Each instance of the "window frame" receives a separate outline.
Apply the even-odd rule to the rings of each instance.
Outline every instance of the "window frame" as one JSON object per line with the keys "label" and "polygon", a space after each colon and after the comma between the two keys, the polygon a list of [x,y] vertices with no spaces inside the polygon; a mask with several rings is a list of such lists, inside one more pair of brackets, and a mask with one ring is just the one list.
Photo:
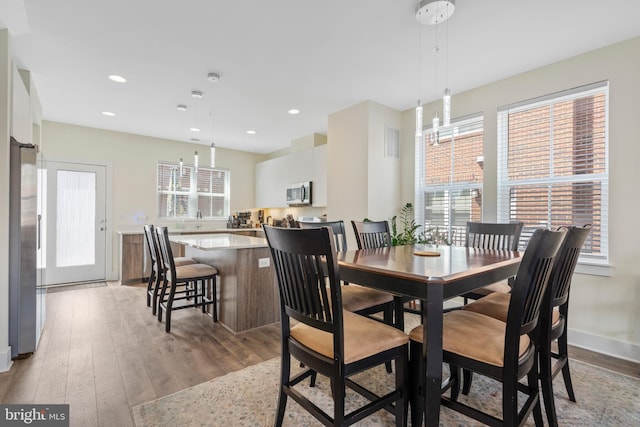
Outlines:
{"label": "window frame", "polygon": [[[225,168],[212,168],[199,166],[196,171],[195,166],[189,165],[182,165],[183,175],[189,174],[189,190],[175,190],[163,189],[160,180],[160,175],[163,168],[169,167],[173,172],[177,172],[180,168],[180,164],[176,162],[158,161],[157,165],[156,182],[156,217],[162,219],[195,219],[197,216],[199,199],[204,196],[210,199],[224,197],[222,215],[207,215],[202,217],[202,219],[217,220],[227,220],[230,214],[230,186],[231,174],[229,169]],[[160,204],[162,195],[188,196],[186,213],[182,215],[161,215]],[[198,182],[202,174],[215,173],[224,173],[224,189],[222,193],[208,192],[198,191]]]}
{"label": "window frame", "polygon": [[[609,275],[608,269],[610,261],[608,208],[610,172],[609,155],[610,144],[609,139],[609,81],[601,81],[505,106],[498,109],[498,119],[497,152],[498,156],[497,187],[498,204],[497,209],[498,221],[503,222],[518,220],[512,216],[510,192],[513,187],[540,186],[546,185],[550,189],[558,185],[598,182],[600,186],[599,206],[600,208],[599,253],[593,254],[581,253],[578,263],[584,266],[594,266],[594,269],[584,268],[577,269],[578,272],[584,272],[588,274]],[[557,160],[554,150],[554,105],[568,101],[581,99],[596,94],[604,94],[604,121],[603,138],[604,142],[603,157],[604,172],[598,173],[590,173],[554,174],[553,162]],[[549,156],[551,164],[549,171],[549,176],[523,179],[509,179],[508,155],[509,151],[509,115],[549,106],[550,114],[547,127],[549,131]],[[547,202],[549,212],[545,226],[553,227],[570,224],[553,224],[552,201]],[[521,245],[526,244],[526,233],[522,234]],[[608,267],[600,270],[596,267]]]}
{"label": "window frame", "polygon": [[[447,237],[447,242],[442,243],[463,244],[466,232],[466,220],[464,225],[454,225],[452,221],[455,210],[454,206],[458,199],[453,195],[469,191],[469,203],[473,203],[473,198],[480,196],[480,218],[483,214],[482,198],[484,177],[484,170],[480,176],[480,182],[464,181],[454,181],[454,170],[455,160],[453,154],[449,154],[449,181],[445,183],[427,184],[426,179],[428,175],[426,168],[427,144],[432,143],[431,135],[432,127],[428,126],[423,128],[422,136],[416,138],[415,151],[415,177],[414,212],[416,224],[422,225],[422,232],[427,232],[431,228],[438,227],[438,234],[443,232],[441,225],[433,225],[428,219],[427,210],[429,209],[426,202],[429,194],[435,194],[443,192],[446,205],[442,214],[446,221],[444,233]],[[445,128],[441,127],[439,132],[449,132],[453,138],[453,143],[450,151],[454,151],[456,137],[466,134],[455,130],[466,125],[471,127],[470,133],[478,130],[482,131],[482,146],[476,158],[476,164],[482,164],[484,157],[484,113],[478,113],[457,118],[452,120],[450,125]]]}

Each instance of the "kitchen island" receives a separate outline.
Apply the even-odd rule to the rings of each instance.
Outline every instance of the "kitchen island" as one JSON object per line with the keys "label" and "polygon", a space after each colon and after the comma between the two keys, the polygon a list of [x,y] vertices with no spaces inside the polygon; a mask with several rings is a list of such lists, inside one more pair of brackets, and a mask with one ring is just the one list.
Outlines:
{"label": "kitchen island", "polygon": [[279,321],[279,300],[275,272],[271,264],[270,253],[266,239],[229,233],[219,233],[217,234],[183,235],[170,235],[170,242],[184,246],[184,255],[202,263],[213,266],[218,269],[219,275],[218,284],[219,322],[233,332],[239,332]]}

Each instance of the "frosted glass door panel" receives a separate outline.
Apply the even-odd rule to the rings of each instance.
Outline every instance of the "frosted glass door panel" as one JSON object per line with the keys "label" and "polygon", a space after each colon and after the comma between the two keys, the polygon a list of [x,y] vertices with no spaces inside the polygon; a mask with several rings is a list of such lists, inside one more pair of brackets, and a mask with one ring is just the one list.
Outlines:
{"label": "frosted glass door panel", "polygon": [[59,170],[57,174],[58,189],[57,196],[56,251],[56,267],[62,267],[95,264],[95,248],[96,200],[96,173]]}
{"label": "frosted glass door panel", "polygon": [[47,203],[45,227],[46,231],[46,285],[106,280],[106,241],[107,225],[105,220],[106,214],[106,166],[60,162],[47,162]]}

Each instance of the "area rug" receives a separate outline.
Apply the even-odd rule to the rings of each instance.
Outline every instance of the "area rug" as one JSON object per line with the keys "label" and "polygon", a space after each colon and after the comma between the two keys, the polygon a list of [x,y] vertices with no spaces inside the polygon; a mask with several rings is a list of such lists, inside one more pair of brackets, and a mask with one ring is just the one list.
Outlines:
{"label": "area rug", "polygon": [[[273,425],[277,403],[280,359],[276,358],[226,375],[133,408],[133,418],[136,426],[197,426],[252,427]],[[568,400],[560,375],[554,383],[559,426],[640,426],[640,380],[583,363],[571,361],[572,377],[578,402],[574,404]],[[475,376],[470,396],[459,399],[496,415],[500,414],[500,387],[497,382],[480,376]],[[380,394],[393,388],[394,376],[381,367],[355,376],[356,381]],[[327,378],[319,376],[316,387],[310,388],[307,380],[296,387],[327,412],[332,413],[332,401]],[[322,425],[289,397],[285,415],[284,426],[294,427]],[[441,409],[441,426],[466,426],[479,425],[472,420],[445,408]],[[361,426],[395,426],[393,417],[387,411],[380,411],[372,416],[354,425]],[[362,404],[363,398],[348,390],[347,409]],[[531,416],[527,425],[535,425]]]}

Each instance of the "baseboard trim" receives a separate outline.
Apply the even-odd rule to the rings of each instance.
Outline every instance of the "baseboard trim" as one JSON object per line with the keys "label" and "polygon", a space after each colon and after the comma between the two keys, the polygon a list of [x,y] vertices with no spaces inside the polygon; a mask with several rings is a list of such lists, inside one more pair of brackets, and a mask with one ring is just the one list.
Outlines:
{"label": "baseboard trim", "polygon": [[596,335],[579,330],[569,328],[568,333],[568,343],[571,345],[607,355],[637,363],[640,363],[640,345],[636,344]]}
{"label": "baseboard trim", "polygon": [[9,371],[13,363],[11,357],[11,347],[9,346],[2,352],[0,352],[0,372],[4,372]]}

